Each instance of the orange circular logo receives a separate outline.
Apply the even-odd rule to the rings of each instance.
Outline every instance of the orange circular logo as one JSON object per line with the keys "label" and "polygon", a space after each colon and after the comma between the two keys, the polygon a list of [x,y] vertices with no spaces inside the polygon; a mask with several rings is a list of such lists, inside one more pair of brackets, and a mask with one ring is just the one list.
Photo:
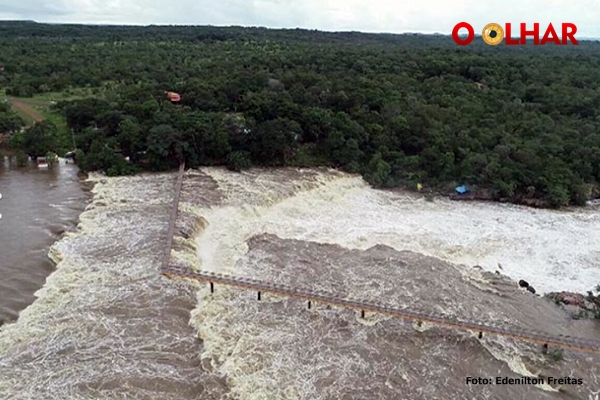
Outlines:
{"label": "orange circular logo", "polygon": [[489,45],[498,45],[503,41],[504,37],[504,29],[499,24],[495,23],[489,23],[483,28],[482,35],[483,40]]}

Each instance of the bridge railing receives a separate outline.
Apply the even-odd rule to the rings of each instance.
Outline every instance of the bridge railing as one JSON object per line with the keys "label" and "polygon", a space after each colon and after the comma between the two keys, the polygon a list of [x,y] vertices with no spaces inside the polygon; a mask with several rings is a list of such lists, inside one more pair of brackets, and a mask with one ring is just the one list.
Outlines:
{"label": "bridge railing", "polygon": [[168,267],[162,270],[163,275],[172,278],[180,278],[200,282],[210,283],[211,291],[214,291],[214,284],[220,284],[258,292],[259,301],[262,293],[269,293],[280,296],[299,299],[305,301],[331,305],[349,309],[359,310],[364,318],[365,312],[369,312],[387,315],[397,318],[415,321],[419,323],[425,322],[444,327],[478,333],[480,338],[486,333],[544,345],[545,350],[550,346],[573,350],[600,354],[600,342],[564,335],[550,335],[544,332],[513,327],[498,326],[454,318],[435,313],[425,313],[417,310],[403,309],[381,303],[358,299],[340,297],[334,294],[321,291],[301,290],[288,286],[251,279],[206,272],[195,272],[186,268],[176,267]]}

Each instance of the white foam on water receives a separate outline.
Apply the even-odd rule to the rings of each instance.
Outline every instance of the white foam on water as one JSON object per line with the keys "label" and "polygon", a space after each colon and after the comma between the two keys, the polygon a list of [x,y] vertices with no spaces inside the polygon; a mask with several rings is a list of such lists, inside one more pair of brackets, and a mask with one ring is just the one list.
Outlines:
{"label": "white foam on water", "polygon": [[36,293],[37,300],[22,312],[16,322],[0,327],[0,399],[36,400],[154,398],[176,400],[196,398],[199,388],[206,388],[209,384],[190,361],[199,347],[186,319],[187,307],[191,306],[190,293],[162,278],[159,271],[175,179],[174,174],[144,175],[133,177],[107,178],[92,173],[90,180],[96,182],[94,200],[82,215],[76,232],[70,232],[52,246],[49,256],[58,263],[56,271],[49,276],[43,288]]}
{"label": "white foam on water", "polygon": [[[136,398],[151,398],[157,394],[147,387],[129,388],[128,383],[171,380],[176,387],[203,373],[199,367],[185,369],[174,363],[164,363],[170,353],[176,359],[184,357],[169,349],[169,344],[194,345],[194,337],[185,337],[155,316],[168,316],[161,310],[167,297],[176,299],[182,289],[174,284],[163,284],[156,275],[161,256],[148,241],[164,230],[165,218],[153,218],[153,207],[171,204],[173,176],[107,179],[97,176],[94,203],[87,207],[77,231],[67,233],[49,252],[60,265],[37,294],[38,300],[21,314],[19,321],[0,328],[0,391],[19,399],[54,399],[123,398],[137,390]],[[196,241],[200,265],[205,270],[236,273],[240,267],[246,275],[252,275],[252,265],[235,265],[248,250],[247,239],[259,233],[271,233],[283,238],[338,244],[353,249],[365,249],[381,243],[399,250],[411,250],[470,265],[477,264],[492,272],[500,261],[507,275],[531,282],[539,291],[564,290],[586,291],[600,280],[596,244],[600,238],[600,221],[594,212],[583,210],[558,212],[495,204],[457,203],[439,199],[432,203],[413,196],[370,189],[358,176],[320,173],[311,182],[281,182],[268,175],[236,174],[215,168],[204,169],[230,197],[227,205],[203,208],[182,205],[207,219],[208,225]],[[303,304],[269,296],[259,303],[253,293],[219,287],[212,296],[205,287],[198,292],[198,307],[193,311],[191,322],[204,340],[203,348],[195,346],[217,371],[229,377],[233,397],[247,400],[270,399],[332,399],[344,385],[362,385],[354,377],[376,372],[389,374],[386,387],[399,387],[398,381],[424,387],[442,374],[436,365],[419,366],[419,375],[407,364],[379,365],[357,356],[353,350],[381,351],[367,341],[367,335],[389,321],[371,315],[362,321],[352,312],[315,305],[308,315]],[[521,374],[529,373],[519,359],[521,350],[507,345],[491,352]],[[150,312],[150,316],[121,318],[104,312]],[[478,272],[468,272],[464,277],[486,288],[486,280]],[[430,358],[444,353],[442,340],[427,351]],[[352,320],[345,331],[338,329],[336,320]],[[154,297],[138,307],[137,301],[152,290]],[[164,399],[196,398],[165,392]],[[338,380],[326,388],[320,380],[333,376]],[[314,356],[308,361],[295,359],[303,351]],[[110,385],[85,391],[90,382]],[[192,263],[183,251],[176,255]],[[123,311],[119,305],[131,305]]]}
{"label": "white foam on water", "polygon": [[[199,254],[205,269],[229,271],[246,251],[245,240],[258,233],[272,233],[282,238],[297,239],[336,244],[353,249],[366,249],[377,244],[384,244],[399,250],[410,250],[468,266],[479,265],[488,271],[496,271],[500,262],[504,273],[514,279],[525,279],[540,293],[565,290],[580,292],[591,290],[600,279],[600,214],[588,209],[573,209],[566,212],[534,209],[504,204],[457,202],[441,199],[432,202],[410,195],[373,190],[358,177],[345,176],[327,180],[322,178],[316,188],[274,200],[276,193],[260,192],[264,204],[242,207],[232,206],[215,208],[201,212],[210,225],[198,239]],[[255,196],[257,188],[246,185],[242,178],[218,169],[207,169],[208,173],[225,189],[239,187],[244,190],[234,193],[238,203],[244,203],[244,193],[249,197]]]}
{"label": "white foam on water", "polygon": [[[600,238],[600,217],[590,209],[577,209],[564,212],[534,209],[502,204],[455,202],[438,198],[433,203],[414,195],[372,189],[359,177],[342,174],[320,174],[309,183],[289,183],[270,176],[270,172],[237,174],[217,168],[207,168],[202,171],[212,177],[228,198],[223,205],[205,208],[189,207],[208,221],[207,227],[196,239],[198,256],[203,270],[253,276],[252,266],[238,262],[248,251],[247,240],[258,234],[269,233],[284,239],[294,239],[341,245],[347,248],[365,250],[381,243],[398,250],[409,250],[468,266],[459,269],[466,280],[482,290],[497,292],[480,271],[469,268],[476,264],[488,271],[496,271],[499,262],[503,267],[503,274],[528,281],[540,292],[564,290],[587,291],[600,279],[600,269],[595,265],[600,259],[596,244]],[[201,294],[199,304],[192,317],[192,325],[198,329],[206,347],[202,357],[220,360],[213,366],[230,377],[233,393],[244,399],[286,398],[293,399],[325,399],[328,395],[315,391],[315,381],[298,361],[287,359],[284,343],[295,346],[289,332],[275,329],[263,332],[265,325],[256,321],[260,318],[251,294],[239,294],[234,290],[221,288],[209,298],[205,289]],[[510,340],[503,340],[500,348],[483,344],[496,359],[503,361],[516,374],[531,376],[521,359],[524,350]],[[351,377],[363,368],[373,368],[360,360],[338,359],[331,355],[331,360],[315,360],[313,368],[329,368],[334,362],[337,378]],[[290,313],[285,313],[286,323],[296,327],[298,344],[307,332],[306,322]],[[359,320],[355,326],[374,326],[379,322],[378,318]],[[255,348],[262,348],[269,360],[251,358]],[[324,315],[344,312],[315,307],[313,311]],[[327,352],[330,348],[314,338],[313,345]],[[357,337],[351,343],[366,346],[365,337]],[[277,343],[279,347],[266,351],[269,343]],[[543,391],[555,391],[550,386],[540,385]],[[431,328],[424,324],[418,331],[427,332]],[[398,370],[399,376],[411,376],[404,370]],[[295,381],[285,385],[293,372]],[[282,387],[290,387],[285,394]]]}

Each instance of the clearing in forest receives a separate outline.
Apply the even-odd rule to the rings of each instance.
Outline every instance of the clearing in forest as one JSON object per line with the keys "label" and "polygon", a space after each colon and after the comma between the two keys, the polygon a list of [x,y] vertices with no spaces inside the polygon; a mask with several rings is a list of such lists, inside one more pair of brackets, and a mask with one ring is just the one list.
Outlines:
{"label": "clearing in forest", "polygon": [[9,101],[19,112],[24,114],[36,122],[40,122],[44,120],[44,118],[39,112],[35,110],[23,101],[10,98],[9,97]]}

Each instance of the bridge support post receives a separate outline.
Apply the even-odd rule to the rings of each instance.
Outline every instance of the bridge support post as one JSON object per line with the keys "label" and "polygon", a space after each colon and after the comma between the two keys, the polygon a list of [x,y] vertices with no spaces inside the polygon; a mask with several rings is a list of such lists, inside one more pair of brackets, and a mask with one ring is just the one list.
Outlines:
{"label": "bridge support post", "polygon": [[363,318],[364,320],[365,316],[365,311],[363,310],[361,310],[361,318]]}
{"label": "bridge support post", "polygon": [[261,293],[259,290],[258,295],[258,301],[262,300],[261,299]]}
{"label": "bridge support post", "polygon": [[308,309],[311,309],[311,302],[309,299],[308,304]]}
{"label": "bridge support post", "polygon": [[478,337],[480,339],[484,338],[483,337],[483,332],[479,332]]}
{"label": "bridge support post", "polygon": [[214,293],[214,283],[212,282],[210,282],[210,287],[211,293]]}
{"label": "bridge support post", "polygon": [[548,352],[548,345],[549,344],[545,343],[542,348],[542,352],[543,354],[547,354]]}

